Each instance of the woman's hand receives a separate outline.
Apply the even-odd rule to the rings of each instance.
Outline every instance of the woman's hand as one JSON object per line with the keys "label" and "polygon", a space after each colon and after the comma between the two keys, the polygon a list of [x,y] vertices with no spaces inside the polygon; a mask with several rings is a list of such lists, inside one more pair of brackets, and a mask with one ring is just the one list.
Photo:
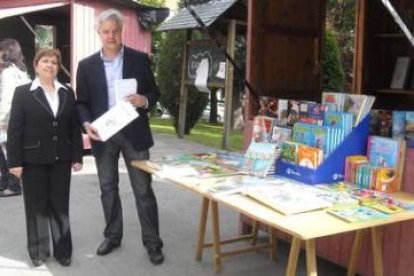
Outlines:
{"label": "woman's hand", "polygon": [[72,168],[74,172],[80,171],[83,167],[82,163],[72,163]]}
{"label": "woman's hand", "polygon": [[11,168],[10,167],[9,172],[19,178],[21,177],[23,171],[23,167],[13,167],[15,168]]}

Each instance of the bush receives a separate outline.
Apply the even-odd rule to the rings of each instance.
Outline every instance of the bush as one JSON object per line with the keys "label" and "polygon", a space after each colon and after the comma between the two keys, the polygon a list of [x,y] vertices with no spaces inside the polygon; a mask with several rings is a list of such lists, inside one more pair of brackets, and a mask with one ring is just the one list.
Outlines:
{"label": "bush", "polygon": [[[178,123],[179,113],[181,77],[182,71],[183,52],[185,43],[185,31],[171,31],[166,33],[166,36],[161,45],[159,53],[159,58],[157,64],[157,83],[161,94],[160,103],[168,110],[172,117],[175,129],[178,131]],[[208,101],[208,94],[198,92],[194,87],[188,86],[186,119],[185,124],[185,134],[189,135],[191,130],[200,118],[205,107]]]}
{"label": "bush", "polygon": [[345,74],[342,66],[340,50],[339,45],[336,39],[330,31],[326,31],[325,36],[325,42],[323,46],[322,54],[323,74],[323,80],[322,87],[324,91],[343,91],[345,82]]}

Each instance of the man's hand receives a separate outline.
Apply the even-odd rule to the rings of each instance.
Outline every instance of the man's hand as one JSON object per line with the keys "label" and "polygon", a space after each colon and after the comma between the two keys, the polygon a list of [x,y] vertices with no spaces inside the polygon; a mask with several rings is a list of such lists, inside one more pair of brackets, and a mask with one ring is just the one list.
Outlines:
{"label": "man's hand", "polygon": [[72,168],[74,172],[80,171],[81,170],[83,166],[82,163],[72,163]]}
{"label": "man's hand", "polygon": [[134,107],[142,108],[143,109],[147,109],[148,107],[148,101],[146,97],[142,95],[138,94],[131,94],[126,97],[126,100],[131,103]]}
{"label": "man's hand", "polygon": [[91,140],[99,141],[101,140],[99,135],[96,129],[88,122],[87,122],[83,125],[86,132]]}
{"label": "man's hand", "polygon": [[13,167],[15,168],[11,168],[10,167],[9,172],[19,178],[21,177],[23,171],[23,167]]}

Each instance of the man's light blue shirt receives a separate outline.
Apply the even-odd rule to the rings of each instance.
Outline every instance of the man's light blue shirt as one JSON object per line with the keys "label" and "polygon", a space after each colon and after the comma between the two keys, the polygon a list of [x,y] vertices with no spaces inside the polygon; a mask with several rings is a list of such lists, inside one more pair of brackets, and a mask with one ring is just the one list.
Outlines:
{"label": "man's light blue shirt", "polygon": [[109,108],[113,107],[116,103],[115,96],[115,80],[124,78],[123,77],[123,65],[124,51],[124,47],[123,45],[120,51],[114,59],[109,59],[104,56],[102,50],[100,51],[101,59],[103,60],[105,71],[107,83],[108,91],[108,100]]}

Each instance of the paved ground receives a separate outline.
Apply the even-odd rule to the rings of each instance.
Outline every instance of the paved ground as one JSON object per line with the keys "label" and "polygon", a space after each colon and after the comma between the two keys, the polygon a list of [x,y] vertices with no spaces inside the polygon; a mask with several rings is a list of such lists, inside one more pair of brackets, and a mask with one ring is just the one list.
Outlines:
{"label": "paved ground", "polygon": [[[52,259],[37,269],[31,267],[26,248],[25,227],[22,197],[0,198],[0,275],[61,276],[114,276],[144,276],[149,275],[153,276],[222,275],[254,276],[269,275],[284,275],[288,250],[286,245],[282,244],[278,250],[276,262],[270,261],[266,252],[252,253],[231,257],[224,260],[222,273],[217,274],[212,270],[211,250],[205,250],[203,261],[195,261],[194,256],[201,199],[192,193],[156,178],[153,184],[158,200],[161,233],[164,243],[165,263],[160,266],[153,266],[149,261],[139,237],[140,230],[132,193],[125,171],[124,163],[120,163],[121,170],[120,189],[124,210],[124,238],[121,247],[109,255],[102,257],[96,255],[95,251],[102,239],[103,217],[99,195],[99,190],[95,168],[92,157],[86,157],[84,170],[74,175],[71,188],[71,223],[74,249],[72,266],[63,268]],[[152,157],[175,153],[204,151],[209,149],[192,142],[180,140],[173,136],[163,135],[155,135],[156,145],[151,151]],[[235,235],[238,230],[238,214],[222,208],[220,215],[222,237]],[[344,270],[328,263],[318,260],[319,275],[345,275]],[[297,275],[305,275],[305,262],[301,253]],[[265,239],[267,234],[261,233],[261,238]]]}

